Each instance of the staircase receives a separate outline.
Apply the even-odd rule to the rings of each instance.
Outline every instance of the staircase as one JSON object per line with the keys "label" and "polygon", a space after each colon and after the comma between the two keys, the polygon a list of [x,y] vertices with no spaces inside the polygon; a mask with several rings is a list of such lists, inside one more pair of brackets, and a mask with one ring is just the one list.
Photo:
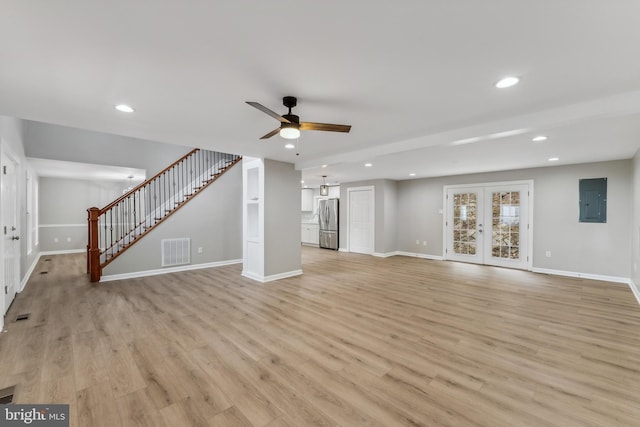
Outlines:
{"label": "staircase", "polygon": [[241,160],[241,156],[198,149],[194,149],[155,176],[127,192],[113,202],[101,209],[95,207],[88,209],[88,226],[87,271],[92,282],[98,282],[105,267],[158,225],[187,203],[192,198],[211,184],[233,166]]}

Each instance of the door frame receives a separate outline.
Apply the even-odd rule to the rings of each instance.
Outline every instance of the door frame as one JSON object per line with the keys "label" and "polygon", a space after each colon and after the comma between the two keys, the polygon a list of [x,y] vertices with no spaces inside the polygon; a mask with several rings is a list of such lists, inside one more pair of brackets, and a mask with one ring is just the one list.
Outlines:
{"label": "door frame", "polygon": [[[15,202],[14,211],[16,224],[15,225],[19,235],[20,233],[20,181],[20,161],[14,154],[3,139],[0,139],[0,203],[3,196],[1,193],[4,176],[1,169],[1,160],[6,157],[15,164]],[[15,255],[14,267],[15,275],[14,281],[15,289],[14,299],[20,290],[20,261],[22,253],[22,244],[18,243]],[[5,245],[6,239],[2,238],[0,242],[0,277],[4,278],[4,267]],[[0,317],[0,327],[4,327],[4,318],[6,314],[5,310],[6,298],[4,289],[0,289],[0,307],[2,307],[2,314]],[[4,224],[5,220],[2,209],[0,209],[0,227]],[[3,230],[0,228],[0,234],[4,237]]]}
{"label": "door frame", "polygon": [[351,219],[350,214],[350,202],[351,202],[350,198],[351,192],[356,191],[371,191],[372,200],[371,211],[372,224],[371,229],[371,237],[373,244],[373,249],[370,255],[373,255],[375,252],[375,186],[371,186],[351,187],[347,188],[347,192],[346,215],[347,219],[346,224],[346,251],[351,253],[350,230],[350,225]]}
{"label": "door frame", "polygon": [[528,258],[526,270],[533,271],[533,232],[534,228],[533,224],[534,218],[534,180],[503,181],[480,183],[443,185],[443,210],[442,231],[442,252],[443,260],[448,260],[447,253],[447,229],[448,211],[447,194],[449,189],[464,188],[488,187],[518,185],[527,185],[529,189],[528,211],[527,245]]}

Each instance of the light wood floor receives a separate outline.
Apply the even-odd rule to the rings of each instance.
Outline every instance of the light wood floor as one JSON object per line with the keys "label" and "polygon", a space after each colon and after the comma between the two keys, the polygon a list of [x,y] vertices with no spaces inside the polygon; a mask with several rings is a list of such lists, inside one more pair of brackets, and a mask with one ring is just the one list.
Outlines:
{"label": "light wood floor", "polygon": [[[42,258],[24,292],[18,296],[7,317],[6,332],[0,335],[0,388],[17,383],[16,403],[70,403],[72,426],[257,426],[358,425],[621,426],[640,425],[640,308],[626,285],[541,275],[527,272],[403,257],[378,258],[303,247],[304,276],[263,284],[241,278],[239,265],[92,285],[83,272],[86,263],[82,255],[61,255]],[[14,323],[16,314],[31,312],[30,320]]]}

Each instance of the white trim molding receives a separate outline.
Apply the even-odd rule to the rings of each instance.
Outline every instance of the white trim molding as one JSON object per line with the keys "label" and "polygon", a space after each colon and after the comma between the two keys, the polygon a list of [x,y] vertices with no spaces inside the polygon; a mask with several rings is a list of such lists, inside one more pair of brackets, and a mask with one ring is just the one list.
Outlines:
{"label": "white trim molding", "polygon": [[71,254],[80,253],[85,253],[88,251],[85,249],[69,249],[65,250],[45,251],[40,252],[40,256],[55,255]]}
{"label": "white trim molding", "polygon": [[85,224],[39,224],[38,227],[43,228],[56,228],[77,227],[88,227],[87,223],[83,223]]}
{"label": "white trim molding", "polygon": [[378,257],[385,258],[393,256],[398,255],[397,251],[392,251],[394,252],[381,253],[377,252],[373,252],[371,255],[375,257]]}
{"label": "white trim molding", "polygon": [[633,281],[634,280],[629,279],[628,283],[630,288],[636,299],[639,304],[640,304],[640,290]]}
{"label": "white trim molding", "polygon": [[395,255],[419,258],[433,260],[442,261],[445,259],[441,256],[434,255],[419,253],[414,253],[401,251],[397,251],[396,250]]}
{"label": "white trim molding", "polygon": [[587,279],[594,280],[613,282],[618,283],[630,284],[630,279],[628,278],[616,276],[609,276],[577,272],[557,270],[553,269],[537,268],[534,267],[531,271],[535,273],[540,273],[545,274]]}
{"label": "white trim molding", "polygon": [[295,270],[278,274],[266,276],[261,276],[254,273],[248,272],[242,272],[242,276],[259,282],[264,283],[296,276],[304,274],[300,268],[299,270]]}
{"label": "white trim molding", "polygon": [[242,263],[242,259],[236,259],[232,260],[222,261],[207,263],[190,265],[142,271],[101,276],[100,283],[105,282],[135,278],[145,277],[170,273],[194,270],[208,268],[218,267]]}
{"label": "white trim molding", "polygon": [[20,287],[20,288],[17,293],[21,293],[24,289],[37,264],[43,254],[41,253],[40,253],[36,256],[35,256],[34,260],[30,266],[21,282]]}

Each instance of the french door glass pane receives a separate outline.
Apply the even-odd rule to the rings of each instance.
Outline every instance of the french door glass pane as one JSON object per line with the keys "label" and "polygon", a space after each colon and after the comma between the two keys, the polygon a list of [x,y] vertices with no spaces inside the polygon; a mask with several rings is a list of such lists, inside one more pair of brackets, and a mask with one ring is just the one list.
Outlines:
{"label": "french door glass pane", "polygon": [[520,192],[492,192],[492,240],[491,253],[493,257],[508,259],[520,259],[519,246],[520,241],[519,237],[520,223]]}
{"label": "french door glass pane", "polygon": [[476,238],[477,200],[476,193],[457,193],[453,195],[453,249],[456,254],[462,254],[475,255],[477,247]]}

